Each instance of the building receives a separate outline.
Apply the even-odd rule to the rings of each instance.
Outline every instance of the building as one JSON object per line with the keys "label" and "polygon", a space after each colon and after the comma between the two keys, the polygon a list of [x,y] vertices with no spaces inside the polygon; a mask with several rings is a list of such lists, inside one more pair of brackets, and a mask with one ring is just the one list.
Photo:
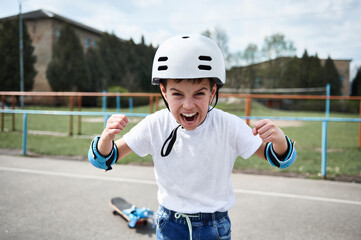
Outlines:
{"label": "building", "polygon": [[[351,93],[350,68],[350,62],[353,60],[347,59],[332,59],[338,72],[340,76],[340,80],[342,83],[342,95],[347,96],[349,96]],[[325,65],[326,59],[320,59],[322,67],[323,66]]]}
{"label": "building", "polygon": [[[293,58],[289,57],[281,57],[274,59],[254,64],[248,66],[234,67],[227,71],[227,83],[223,92],[227,91],[230,92],[255,93],[262,93],[262,90],[267,91],[263,93],[271,93],[273,88],[278,88],[278,78],[283,75],[283,74],[286,69],[287,63]],[[350,80],[350,59],[332,59],[340,76],[340,80],[342,83],[342,90],[341,88],[342,95],[349,96],[351,91]],[[325,66],[326,59],[320,59],[321,66]],[[302,94],[305,92],[294,92],[297,93]],[[279,89],[280,91],[284,91],[284,89]],[[276,91],[272,93],[277,93]]]}
{"label": "building", "polygon": [[[69,24],[74,27],[75,32],[79,38],[85,52],[90,47],[96,46],[103,32],[93,28],[67,18],[46,10],[41,9],[38,10],[22,14],[23,21],[32,40],[32,44],[34,47],[34,53],[37,57],[37,61],[35,64],[35,68],[37,72],[34,81],[33,91],[51,91],[51,88],[46,77],[46,73],[47,67],[52,57],[52,50],[57,39],[60,35],[60,30],[64,24]],[[0,19],[0,24],[4,21],[9,21],[18,19],[19,15],[15,15]]]}

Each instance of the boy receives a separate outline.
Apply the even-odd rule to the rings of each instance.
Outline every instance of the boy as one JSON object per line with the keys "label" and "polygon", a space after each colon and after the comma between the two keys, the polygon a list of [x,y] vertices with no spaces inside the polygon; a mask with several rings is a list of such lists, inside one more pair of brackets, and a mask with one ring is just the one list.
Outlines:
{"label": "boy", "polygon": [[121,138],[114,143],[115,137],[126,127],[128,120],[126,116],[119,114],[110,117],[101,136],[94,139],[91,145],[88,156],[91,163],[98,168],[110,170],[112,164],[133,151],[140,156],[152,155],[155,169],[155,176],[158,187],[158,200],[160,205],[157,214],[157,239],[231,239],[228,211],[235,203],[235,198],[230,177],[236,156],[247,158],[254,154],[269,161],[271,165],[281,168],[285,168],[292,164],[296,157],[294,145],[271,120],[257,121],[253,130],[238,117],[211,107],[214,98],[218,99],[218,90],[225,84],[225,68],[222,54],[217,45],[207,37],[190,35],[172,37],[159,47],[154,58],[152,74],[152,83],[160,86],[161,93],[168,109],[164,109],[148,116]]}

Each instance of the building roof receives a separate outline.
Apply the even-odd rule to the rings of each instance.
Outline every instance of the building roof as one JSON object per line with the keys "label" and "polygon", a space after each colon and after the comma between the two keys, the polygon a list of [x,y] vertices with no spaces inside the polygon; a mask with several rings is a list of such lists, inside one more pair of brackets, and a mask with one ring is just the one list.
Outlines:
{"label": "building roof", "polygon": [[[75,26],[92,32],[96,34],[102,35],[104,32],[75,21],[65,17],[44,9],[39,9],[39,10],[23,13],[22,16],[23,20],[44,19],[48,18],[55,19],[71,24]],[[5,21],[17,19],[19,15],[15,15],[3,18],[0,18],[0,22]]]}

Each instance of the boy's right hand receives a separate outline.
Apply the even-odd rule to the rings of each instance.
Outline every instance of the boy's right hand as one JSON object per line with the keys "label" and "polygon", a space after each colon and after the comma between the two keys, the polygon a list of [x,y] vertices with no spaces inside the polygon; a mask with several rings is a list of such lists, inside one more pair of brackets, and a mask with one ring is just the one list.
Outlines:
{"label": "boy's right hand", "polygon": [[125,115],[121,114],[113,114],[107,121],[106,127],[105,128],[102,133],[98,143],[98,151],[102,156],[106,156],[110,154],[113,146],[113,140],[115,139],[116,135],[120,133],[126,126],[128,122],[128,118]]}
{"label": "boy's right hand", "polygon": [[107,122],[106,126],[101,135],[101,139],[109,141],[115,140],[116,134],[119,134],[126,126],[128,122],[128,117],[122,114],[113,114],[107,121]]}

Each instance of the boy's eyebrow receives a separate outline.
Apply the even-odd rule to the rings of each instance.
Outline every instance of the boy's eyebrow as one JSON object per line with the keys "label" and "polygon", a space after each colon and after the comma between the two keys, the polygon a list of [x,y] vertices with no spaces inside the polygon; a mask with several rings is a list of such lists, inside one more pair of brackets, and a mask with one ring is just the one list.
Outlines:
{"label": "boy's eyebrow", "polygon": [[[203,87],[199,89],[194,92],[199,92],[205,90],[207,91],[209,89],[207,87]],[[175,88],[171,88],[168,90],[172,91],[171,90],[179,92],[183,92],[182,91]]]}
{"label": "boy's eyebrow", "polygon": [[175,88],[171,88],[168,90],[173,91],[171,90],[176,91],[181,92],[181,91]]}

